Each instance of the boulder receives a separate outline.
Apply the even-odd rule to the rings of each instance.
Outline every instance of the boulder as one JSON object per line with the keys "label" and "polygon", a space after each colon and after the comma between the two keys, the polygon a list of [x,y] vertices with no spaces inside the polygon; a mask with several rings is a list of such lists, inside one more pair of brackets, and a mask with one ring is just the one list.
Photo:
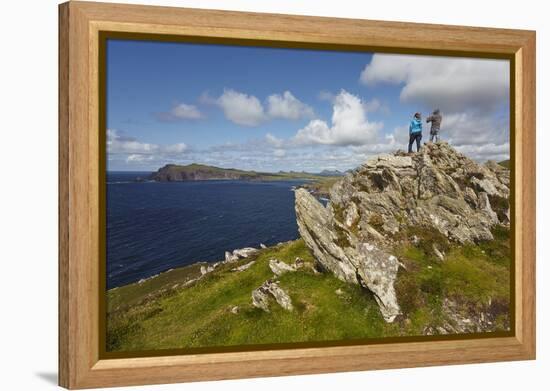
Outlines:
{"label": "boulder", "polygon": [[238,257],[239,259],[243,258],[247,258],[252,255],[258,252],[258,249],[250,247],[244,247],[246,248],[238,249],[237,249],[233,251],[233,255]]}
{"label": "boulder", "polygon": [[247,258],[257,253],[259,250],[255,248],[250,247],[246,247],[241,249],[236,249],[232,252],[226,251],[225,254],[225,263],[229,263],[237,261],[237,260]]}
{"label": "boulder", "polygon": [[240,272],[244,271],[248,269],[253,265],[254,265],[256,261],[254,260],[245,264],[232,269],[230,270],[236,272]]}
{"label": "boulder", "polygon": [[293,310],[293,307],[291,299],[287,293],[280,287],[278,281],[267,280],[258,288],[252,291],[252,305],[265,311],[269,313],[270,297],[274,299],[280,306],[286,310],[291,311]]}
{"label": "boulder", "polygon": [[215,269],[216,266],[214,265],[201,265],[200,270],[201,275],[203,275],[207,274],[211,272]]}
{"label": "boulder", "polygon": [[225,253],[225,261],[226,263],[230,263],[238,260],[239,258],[231,252],[227,251]]}
{"label": "boulder", "polygon": [[294,266],[289,265],[284,262],[280,261],[276,259],[270,259],[269,262],[269,266],[272,272],[277,276],[279,276],[287,272],[291,272],[296,271],[296,267]]}
{"label": "boulder", "polygon": [[440,250],[439,249],[435,243],[434,242],[432,246],[434,253],[439,260],[444,261],[445,259],[445,254]]}

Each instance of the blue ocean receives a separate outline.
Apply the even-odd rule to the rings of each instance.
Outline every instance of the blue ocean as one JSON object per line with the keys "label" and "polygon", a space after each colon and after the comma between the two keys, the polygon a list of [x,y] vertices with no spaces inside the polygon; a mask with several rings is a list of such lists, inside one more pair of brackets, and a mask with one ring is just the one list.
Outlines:
{"label": "blue ocean", "polygon": [[216,261],[224,259],[224,252],[243,247],[258,247],[262,243],[268,246],[284,241],[293,240],[299,237],[295,216],[293,187],[306,181],[273,181],[267,182],[219,181],[161,182],[135,181],[138,178],[148,178],[150,172],[108,172],[107,180],[107,289],[125,285],[170,269],[202,261]]}

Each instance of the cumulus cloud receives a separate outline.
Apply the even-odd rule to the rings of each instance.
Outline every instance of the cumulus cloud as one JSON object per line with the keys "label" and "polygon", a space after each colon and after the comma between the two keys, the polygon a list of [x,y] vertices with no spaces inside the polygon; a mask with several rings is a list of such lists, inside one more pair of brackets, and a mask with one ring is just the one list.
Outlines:
{"label": "cumulus cloud", "polygon": [[295,120],[302,118],[309,118],[313,117],[314,113],[313,109],[299,100],[289,91],[286,91],[282,94],[276,94],[270,95],[267,99],[268,115],[273,118],[279,118]]}
{"label": "cumulus cloud", "polygon": [[430,107],[439,107],[442,111],[453,112],[459,112],[474,107],[480,110],[493,110],[508,99],[509,89],[509,62],[502,60],[461,58],[384,54],[375,54],[360,75],[360,81],[366,85],[374,85],[380,83],[403,84],[399,99],[407,103],[422,103]]}
{"label": "cumulus cloud", "polygon": [[358,97],[343,90],[334,98],[333,107],[333,113],[330,127],[325,121],[318,119],[311,120],[304,128],[300,129],[294,137],[292,141],[298,145],[313,145],[317,144],[328,145],[361,145],[370,142],[376,138],[378,131],[382,129],[383,124],[379,122],[369,122],[367,118],[364,102]]}
{"label": "cumulus cloud", "polygon": [[285,91],[281,94],[276,93],[268,96],[263,103],[255,96],[231,89],[225,89],[222,95],[216,98],[211,96],[208,92],[204,92],[199,98],[199,102],[204,104],[217,105],[222,109],[227,119],[238,125],[254,127],[272,119],[281,119],[296,120],[313,117],[314,113],[313,108],[299,100],[289,91]]}
{"label": "cumulus cloud", "polygon": [[[362,102],[365,112],[369,113],[380,112],[384,114],[389,114],[390,112],[389,106],[383,103],[377,98],[373,98],[369,100],[365,100]],[[326,101],[330,102],[334,104],[335,100],[339,96],[337,95],[325,90],[321,90],[318,95],[318,99],[322,101]]]}
{"label": "cumulus cloud", "polygon": [[160,121],[167,122],[174,122],[184,120],[195,120],[204,118],[203,114],[199,110],[195,105],[190,105],[183,103],[179,103],[174,106],[170,111],[157,113],[155,114],[156,118]]}
{"label": "cumulus cloud", "polygon": [[230,89],[226,89],[220,97],[215,101],[222,109],[227,119],[239,125],[248,126],[256,126],[265,121],[267,117],[262,104],[255,96],[243,93]]}

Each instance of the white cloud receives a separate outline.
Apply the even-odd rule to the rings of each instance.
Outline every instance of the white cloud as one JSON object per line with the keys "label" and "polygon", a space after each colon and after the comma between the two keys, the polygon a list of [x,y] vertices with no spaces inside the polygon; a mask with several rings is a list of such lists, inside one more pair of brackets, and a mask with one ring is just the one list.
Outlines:
{"label": "white cloud", "polygon": [[285,156],[286,155],[286,151],[283,149],[276,149],[273,151],[273,155],[276,157],[280,158]]}
{"label": "white cloud", "polygon": [[466,145],[457,147],[458,151],[475,160],[483,162],[490,160],[499,162],[510,158],[510,146],[508,142],[504,142],[506,143],[498,144],[491,143],[480,145]]}
{"label": "white cloud", "polygon": [[168,145],[163,145],[141,142],[134,138],[126,135],[114,129],[107,129],[107,141],[106,139],[108,157],[110,161],[118,160],[133,164],[148,162],[153,162],[164,159],[169,159],[181,156],[190,151],[190,148],[184,143],[179,143]]}
{"label": "white cloud", "polygon": [[299,100],[289,91],[285,91],[281,94],[273,94],[268,96],[265,101],[265,106],[256,96],[251,95],[231,89],[225,89],[222,95],[217,98],[212,97],[208,92],[203,92],[199,98],[199,102],[203,104],[217,105],[222,109],[227,119],[238,125],[254,127],[272,119],[278,118],[292,120],[298,120],[304,118],[310,118],[314,116],[313,108]]}
{"label": "white cloud", "polygon": [[203,118],[203,116],[196,106],[192,105],[188,105],[184,103],[180,103],[173,108],[171,112],[176,118],[187,119],[198,119]]}
{"label": "white cloud", "polygon": [[134,154],[130,154],[132,155],[128,155],[126,159],[126,163],[133,163],[135,162],[140,163],[154,160],[152,155]]}
{"label": "white cloud", "polygon": [[278,138],[270,133],[267,133],[265,137],[268,144],[274,147],[279,148],[283,146],[284,144],[284,140],[279,138]]}
{"label": "white cloud", "polygon": [[455,113],[475,107],[479,110],[492,110],[507,101],[509,92],[509,62],[504,60],[480,59],[384,54],[375,54],[370,63],[366,65],[360,76],[360,80],[363,84],[372,85],[380,83],[403,84],[400,99],[407,103],[421,103],[434,108],[438,107],[443,111]]}
{"label": "white cloud", "polygon": [[313,117],[314,113],[312,108],[299,100],[289,91],[285,91],[282,95],[278,94],[270,95],[267,99],[267,110],[270,117],[275,118],[280,118],[294,120]]}
{"label": "white cloud", "polygon": [[176,144],[175,144],[164,147],[164,152],[169,153],[182,153],[188,150],[188,146],[184,143],[178,143]]}
{"label": "white cloud", "polygon": [[503,144],[509,142],[509,121],[507,117],[500,117],[494,114],[490,115],[486,113],[472,112],[463,112],[444,116],[443,120],[441,133],[451,144],[456,146],[469,145],[496,144]]}
{"label": "white cloud", "polygon": [[260,101],[255,96],[246,94],[230,89],[226,89],[222,95],[215,101],[222,109],[226,117],[231,121],[239,125],[248,126],[256,126],[266,120],[266,115],[263,107]]}
{"label": "white cloud", "polygon": [[183,120],[197,120],[205,117],[195,105],[190,105],[183,103],[179,103],[172,108],[169,112],[165,112],[155,113],[158,120],[166,122],[171,122]]}
{"label": "white cloud", "polygon": [[376,122],[368,122],[363,101],[358,97],[343,90],[334,98],[333,107],[332,123],[330,127],[325,121],[317,119],[312,120],[303,128],[298,131],[292,140],[298,145],[313,145],[317,144],[330,145],[361,145],[370,142],[376,138],[378,132],[383,127],[382,123]]}
{"label": "white cloud", "polygon": [[[367,101],[363,101],[363,107],[366,113],[370,112],[372,113],[377,112],[381,112],[384,114],[389,114],[390,110],[388,106],[384,104],[377,98],[373,98]],[[323,90],[319,92],[318,97],[319,100],[334,103],[338,96],[328,91]]]}
{"label": "white cloud", "polygon": [[122,153],[126,154],[131,153],[152,153],[158,151],[159,147],[158,145],[149,143],[143,143],[119,133],[117,130],[111,129],[107,129],[107,151],[110,153]]}

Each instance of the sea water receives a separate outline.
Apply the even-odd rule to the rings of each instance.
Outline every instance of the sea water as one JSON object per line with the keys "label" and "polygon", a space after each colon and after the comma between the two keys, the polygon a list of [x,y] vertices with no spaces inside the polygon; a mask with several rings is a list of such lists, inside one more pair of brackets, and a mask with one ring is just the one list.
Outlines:
{"label": "sea water", "polygon": [[106,196],[107,214],[107,289],[137,281],[170,269],[202,261],[209,262],[223,260],[225,251],[246,247],[259,247],[261,242],[268,246],[299,238],[295,215],[293,188],[306,181],[268,181],[264,182],[216,180],[208,181],[166,182],[135,181],[138,178],[147,178],[150,173],[142,172],[109,172],[107,176]]}

